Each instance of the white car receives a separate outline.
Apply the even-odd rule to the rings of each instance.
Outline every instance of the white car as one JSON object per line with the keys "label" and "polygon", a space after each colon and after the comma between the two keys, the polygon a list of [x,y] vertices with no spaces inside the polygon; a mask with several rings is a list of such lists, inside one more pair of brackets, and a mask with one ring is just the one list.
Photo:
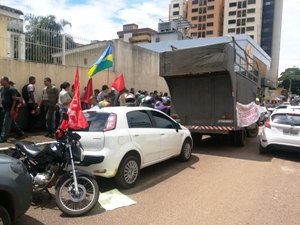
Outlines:
{"label": "white car", "polygon": [[296,109],[281,109],[273,112],[269,118],[265,123],[265,125],[263,128],[260,140],[260,144],[259,149],[260,153],[265,153],[270,150],[273,149],[285,150],[300,151],[300,110]]}
{"label": "white car", "polygon": [[105,107],[107,108],[85,110],[84,114],[90,124],[87,130],[77,132],[81,137],[80,141],[84,150],[84,155],[94,156],[105,156],[102,163],[80,168],[90,171],[96,176],[111,177],[115,177],[117,184],[123,188],[130,188],[135,184],[140,173],[140,169],[154,164],[170,158],[178,156],[183,161],[188,161],[191,156],[193,144],[192,138],[189,130],[167,115],[158,110],[147,107]]}

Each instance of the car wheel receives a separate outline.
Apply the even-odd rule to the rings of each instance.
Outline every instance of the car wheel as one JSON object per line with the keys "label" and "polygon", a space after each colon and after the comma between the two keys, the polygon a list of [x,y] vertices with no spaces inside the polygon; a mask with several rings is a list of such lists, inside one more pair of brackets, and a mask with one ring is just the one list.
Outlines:
{"label": "car wheel", "polygon": [[262,154],[266,154],[268,152],[267,148],[263,147],[260,143],[259,145],[259,153]]}
{"label": "car wheel", "polygon": [[4,207],[0,205],[0,224],[7,225],[11,225],[11,218],[8,212]]}
{"label": "car wheel", "polygon": [[121,162],[118,169],[117,173],[115,177],[116,183],[121,187],[125,189],[127,189],[133,187],[136,183],[139,176],[140,170],[140,162],[138,158],[134,155],[126,155]]}
{"label": "car wheel", "polygon": [[186,139],[183,144],[182,147],[179,157],[180,161],[186,162],[187,161],[190,159],[192,151],[192,145],[191,141],[192,140]]}

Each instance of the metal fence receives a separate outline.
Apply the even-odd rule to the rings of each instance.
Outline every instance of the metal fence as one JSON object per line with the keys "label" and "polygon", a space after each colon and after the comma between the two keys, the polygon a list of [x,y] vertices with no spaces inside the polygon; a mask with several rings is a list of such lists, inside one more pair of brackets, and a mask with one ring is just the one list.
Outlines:
{"label": "metal fence", "polygon": [[8,20],[7,23],[0,23],[0,26],[7,26],[0,28],[0,45],[7,49],[2,51],[0,56],[3,57],[34,62],[55,64],[70,65],[90,66],[91,64],[87,59],[99,57],[99,51],[95,52],[95,48],[89,48],[87,47],[99,42],[92,41],[82,38],[72,36],[69,34],[59,31],[52,30],[45,28],[30,26],[30,30],[26,30],[22,20]]}

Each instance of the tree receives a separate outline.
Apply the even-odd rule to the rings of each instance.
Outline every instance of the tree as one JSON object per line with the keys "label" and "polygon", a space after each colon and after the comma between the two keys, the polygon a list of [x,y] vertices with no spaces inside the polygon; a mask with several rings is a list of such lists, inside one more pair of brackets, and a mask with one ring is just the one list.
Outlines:
{"label": "tree", "polygon": [[291,91],[292,94],[300,95],[300,69],[296,67],[292,68],[289,68],[285,70],[285,71],[281,73],[279,79],[278,78],[279,83],[279,87],[282,87],[286,89],[287,90]]}
{"label": "tree", "polygon": [[[41,16],[35,16],[31,14],[27,14],[24,19],[27,24],[25,27],[26,29],[25,35],[26,39],[26,60],[47,63],[53,63],[53,59],[52,54],[55,53],[62,52],[63,42],[63,33],[64,27],[68,25],[71,26],[71,23],[65,20],[62,20],[58,23],[55,16],[51,15],[45,17]],[[76,45],[71,36],[65,34],[65,48],[67,49],[74,48]]]}

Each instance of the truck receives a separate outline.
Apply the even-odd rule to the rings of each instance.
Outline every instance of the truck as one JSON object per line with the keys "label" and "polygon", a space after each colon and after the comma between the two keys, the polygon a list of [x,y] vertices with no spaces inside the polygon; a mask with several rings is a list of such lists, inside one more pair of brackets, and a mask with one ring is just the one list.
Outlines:
{"label": "truck", "polygon": [[270,70],[270,58],[249,36],[245,35],[236,40],[236,38],[228,36],[212,41],[203,39],[204,43],[188,48],[178,49],[173,45],[171,51],[165,51],[160,53],[160,62],[159,75],[165,79],[170,92],[173,107],[179,118],[181,124],[189,128],[195,141],[200,141],[203,135],[209,135],[213,137],[217,137],[221,135],[229,135],[235,146],[245,146],[247,137],[255,137],[258,133],[258,124],[254,121],[251,125],[244,127],[239,125],[237,110],[237,105],[240,104],[246,105],[255,101],[261,91],[261,79],[262,75],[267,76]]}

